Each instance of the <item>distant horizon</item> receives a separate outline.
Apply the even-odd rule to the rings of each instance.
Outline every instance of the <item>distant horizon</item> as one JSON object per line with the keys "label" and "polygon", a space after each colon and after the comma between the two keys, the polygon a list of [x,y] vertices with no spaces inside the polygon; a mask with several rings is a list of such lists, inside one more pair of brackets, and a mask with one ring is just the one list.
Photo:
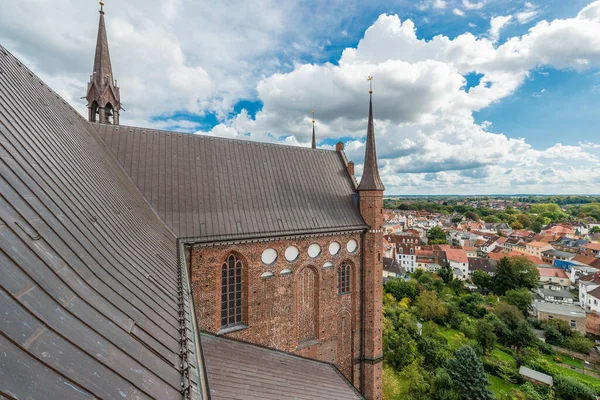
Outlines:
{"label": "distant horizon", "polygon": [[404,194],[400,195],[392,194],[388,195],[384,193],[384,198],[395,197],[403,198],[406,197],[527,197],[546,197],[550,196],[565,197],[573,196],[590,197],[600,197],[600,194],[557,194],[553,193],[545,194],[519,193],[521,194]]}

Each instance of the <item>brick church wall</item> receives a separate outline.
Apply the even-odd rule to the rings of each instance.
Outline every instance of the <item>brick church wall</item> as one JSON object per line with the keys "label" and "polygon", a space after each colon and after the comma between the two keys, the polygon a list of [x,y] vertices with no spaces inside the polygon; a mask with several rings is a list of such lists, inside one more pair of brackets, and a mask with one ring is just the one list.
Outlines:
{"label": "brick church wall", "polygon": [[[226,257],[233,253],[239,256],[244,263],[244,322],[247,327],[224,335],[229,337],[336,364],[340,370],[355,386],[359,387],[360,365],[354,361],[360,357],[360,295],[361,233],[329,236],[307,237],[250,243],[216,245],[211,247],[195,246],[192,251],[191,270],[193,292],[199,329],[217,334],[221,328],[221,267]],[[299,323],[297,310],[302,299],[298,298],[303,279],[310,280],[314,275],[316,283],[314,290],[318,318],[312,320],[312,313],[307,317],[314,322],[314,326],[305,326],[306,322]],[[338,295],[338,283],[337,268],[343,261],[351,264],[351,294]],[[269,248],[276,249],[278,257],[273,265],[265,265],[261,259],[263,251]],[[293,262],[286,261],[284,252],[290,245],[299,248],[299,257]],[[299,330],[303,328],[315,330],[315,339],[299,342]],[[321,254],[314,259],[308,256],[308,247],[316,242],[321,248]],[[329,252],[329,244],[334,241],[340,243],[340,252],[333,257]],[[352,239],[358,243],[357,251],[350,253],[345,246]],[[260,276],[266,272],[272,272],[274,276],[266,278]],[[280,273],[286,268],[293,272],[288,275]],[[334,267],[322,268],[326,262],[332,263]],[[302,273],[306,267],[313,270]],[[305,322],[304,314],[299,318]]]}

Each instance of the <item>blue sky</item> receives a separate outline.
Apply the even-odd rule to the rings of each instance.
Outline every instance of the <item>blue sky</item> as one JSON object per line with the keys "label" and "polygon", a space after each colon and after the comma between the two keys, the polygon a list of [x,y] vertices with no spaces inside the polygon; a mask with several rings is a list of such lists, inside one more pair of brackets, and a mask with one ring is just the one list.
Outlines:
{"label": "blue sky", "polygon": [[[194,133],[306,146],[310,143],[311,109],[316,109],[318,146],[331,149],[336,141],[345,141],[347,156],[357,163],[357,175],[361,175],[367,110],[366,75],[375,75],[374,103],[381,175],[390,194],[557,193],[598,193],[600,145],[595,131],[600,121],[600,3],[589,0],[545,1],[506,0],[286,1],[265,0],[220,2],[181,0],[168,0],[115,2],[108,0],[105,9],[114,74],[120,84],[126,111],[121,117],[121,124],[148,126]],[[25,0],[5,4],[0,19],[0,42],[17,55],[75,107],[85,114],[85,83],[91,69],[98,15],[96,1],[55,0],[51,8],[42,0]]]}

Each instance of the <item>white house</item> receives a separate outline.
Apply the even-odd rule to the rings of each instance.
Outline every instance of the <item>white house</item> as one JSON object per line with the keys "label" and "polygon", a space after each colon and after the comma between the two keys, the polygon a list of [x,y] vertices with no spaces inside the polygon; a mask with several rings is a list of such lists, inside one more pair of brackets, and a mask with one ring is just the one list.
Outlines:
{"label": "white house", "polygon": [[600,272],[596,272],[595,274],[581,277],[579,280],[579,296],[581,307],[587,310],[600,311]]}
{"label": "white house", "polygon": [[469,273],[469,263],[466,250],[460,249],[446,249],[445,251],[448,262],[453,269],[457,269],[461,271],[464,278],[468,277]]}
{"label": "white house", "polygon": [[570,282],[573,284],[576,284],[582,276],[590,275],[598,271],[596,268],[582,264],[580,265],[572,265],[568,273]]}

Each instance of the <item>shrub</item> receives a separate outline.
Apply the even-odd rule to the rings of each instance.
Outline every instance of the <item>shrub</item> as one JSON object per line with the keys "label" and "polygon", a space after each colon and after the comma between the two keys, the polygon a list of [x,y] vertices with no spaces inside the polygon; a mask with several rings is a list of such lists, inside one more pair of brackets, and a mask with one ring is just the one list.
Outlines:
{"label": "shrub", "polygon": [[578,336],[574,336],[564,339],[564,347],[571,350],[582,353],[588,354],[590,350],[594,345],[594,342],[580,335],[576,335]]}
{"label": "shrub", "polygon": [[565,400],[593,400],[596,398],[594,390],[587,385],[573,378],[572,378],[559,375],[554,378],[554,390],[559,397]]}

